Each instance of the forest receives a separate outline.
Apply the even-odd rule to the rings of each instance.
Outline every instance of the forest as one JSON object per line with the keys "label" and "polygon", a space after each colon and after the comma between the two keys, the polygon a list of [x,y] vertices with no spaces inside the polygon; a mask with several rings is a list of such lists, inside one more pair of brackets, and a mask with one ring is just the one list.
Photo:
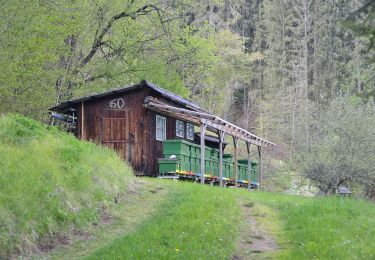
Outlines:
{"label": "forest", "polygon": [[209,111],[277,144],[274,149],[267,151],[265,157],[265,190],[310,192],[311,186],[324,193],[336,193],[341,186],[349,187],[356,195],[375,198],[375,88],[375,2],[368,0],[116,0],[109,1],[99,0],[29,0],[26,5],[24,1],[3,1],[0,13],[0,114],[15,113],[30,117],[48,124],[52,122],[47,109],[69,99],[124,86],[145,79],[196,102]]}

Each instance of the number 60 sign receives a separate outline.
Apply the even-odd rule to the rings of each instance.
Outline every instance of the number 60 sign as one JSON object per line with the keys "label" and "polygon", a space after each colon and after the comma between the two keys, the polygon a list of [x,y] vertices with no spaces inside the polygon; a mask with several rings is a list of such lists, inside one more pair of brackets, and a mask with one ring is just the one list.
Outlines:
{"label": "number 60 sign", "polygon": [[124,108],[125,104],[125,102],[123,98],[116,98],[118,99],[114,99],[109,102],[109,107],[112,109],[120,109]]}

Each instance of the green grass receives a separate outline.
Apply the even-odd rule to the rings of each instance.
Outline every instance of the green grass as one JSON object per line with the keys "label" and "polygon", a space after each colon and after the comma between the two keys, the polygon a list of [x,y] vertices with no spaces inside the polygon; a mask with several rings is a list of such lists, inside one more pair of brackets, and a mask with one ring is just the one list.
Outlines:
{"label": "green grass", "polygon": [[333,197],[327,198],[306,198],[275,193],[254,192],[250,193],[243,190],[222,189],[186,183],[178,183],[172,186],[173,191],[161,209],[141,225],[137,232],[114,240],[111,244],[99,249],[92,254],[89,259],[117,258],[134,259],[171,259],[175,258],[190,259],[202,258],[207,259],[228,259],[234,253],[238,239],[238,233],[241,223],[239,208],[239,204],[247,204],[252,205],[253,217],[259,222],[259,226],[267,233],[275,237],[279,245],[279,251],[262,254],[263,257],[281,259],[373,259],[375,255],[375,205],[366,201]]}
{"label": "green grass", "polygon": [[[75,229],[83,230],[93,239],[87,240],[71,237],[75,243],[71,247],[59,248],[51,252],[34,255],[34,257],[108,259],[116,258],[121,259],[229,259],[239,250],[240,228],[243,223],[241,205],[246,205],[252,211],[250,216],[256,220],[263,231],[275,237],[279,245],[279,250],[255,256],[260,257],[282,259],[375,259],[375,204],[368,201],[333,197],[307,198],[276,193],[250,192],[240,189],[224,189],[196,184],[145,179],[134,182],[130,169],[112,152],[88,142],[82,142],[69,135],[19,116],[1,116],[0,124],[0,259],[16,253],[29,253],[47,238]],[[111,213],[113,222],[95,227],[89,224],[99,223],[103,212]],[[126,192],[138,182],[143,184],[138,190]]]}
{"label": "green grass", "polygon": [[367,201],[349,198],[331,197],[306,198],[276,193],[269,193],[255,192],[251,194],[247,194],[243,191],[239,192],[250,201],[258,205],[263,205],[273,210],[273,216],[276,212],[280,221],[276,226],[272,227],[272,223],[270,223],[266,212],[258,220],[266,222],[271,227],[270,229],[278,239],[282,249],[274,256],[279,259],[375,259],[375,204]]}
{"label": "green grass", "polygon": [[81,229],[91,223],[98,221],[101,212],[111,209],[114,199],[126,191],[127,184],[132,175],[130,168],[126,166],[116,154],[108,149],[101,148],[89,142],[82,142],[70,135],[61,132],[55,128],[49,128],[30,119],[14,115],[0,116],[0,258],[9,256],[15,253],[27,253],[35,250],[41,242],[46,239],[67,231],[72,228]]}
{"label": "green grass", "polygon": [[365,201],[339,198],[315,198],[298,203],[298,201],[279,206],[283,216],[286,218],[285,228],[289,240],[292,244],[292,250],[286,253],[284,258],[291,258],[296,259],[307,258],[330,259],[374,259],[375,255],[375,206]]}
{"label": "green grass", "polygon": [[136,233],[128,235],[113,241],[113,243],[94,252],[88,259],[189,259],[197,259],[201,258],[210,259],[228,259],[234,250],[238,235],[238,230],[236,225],[240,223],[239,214],[239,209],[236,204],[234,194],[230,192],[224,192],[218,188],[205,186],[203,187],[198,184],[177,183],[170,186],[172,191],[169,195],[168,200],[160,207],[159,211],[143,223]]}
{"label": "green grass", "polygon": [[155,213],[162,203],[164,203],[172,191],[168,184],[164,182],[152,182],[141,179],[136,179],[131,183],[123,201],[115,205],[115,214],[112,215],[110,220],[97,226],[93,226],[86,228],[83,235],[70,236],[71,245],[67,247],[63,246],[57,247],[50,251],[33,255],[33,259],[80,259],[89,255],[97,249],[112,244],[114,239],[123,237],[126,235],[135,234],[143,223]]}

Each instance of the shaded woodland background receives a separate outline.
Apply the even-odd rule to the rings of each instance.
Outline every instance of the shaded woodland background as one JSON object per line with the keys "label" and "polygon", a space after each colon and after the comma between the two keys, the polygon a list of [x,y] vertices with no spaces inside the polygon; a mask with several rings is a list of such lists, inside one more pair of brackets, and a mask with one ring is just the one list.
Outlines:
{"label": "shaded woodland background", "polygon": [[342,185],[349,186],[356,194],[372,197],[375,193],[375,98],[374,40],[375,34],[375,3],[367,0],[186,0],[124,0],[103,1],[99,0],[80,1],[60,0],[32,0],[28,1],[4,1],[0,13],[0,113],[20,113],[47,123],[51,120],[47,108],[72,98],[115,88],[146,79],[197,102],[209,111],[277,143],[277,147],[266,153],[266,188],[270,190],[300,190],[313,185],[326,193],[334,193]]}

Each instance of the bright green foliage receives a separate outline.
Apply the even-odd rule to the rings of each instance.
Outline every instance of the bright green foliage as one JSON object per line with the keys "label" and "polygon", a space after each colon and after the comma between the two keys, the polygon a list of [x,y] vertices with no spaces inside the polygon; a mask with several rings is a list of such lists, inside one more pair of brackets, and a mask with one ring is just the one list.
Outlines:
{"label": "bright green foliage", "polygon": [[73,227],[81,228],[90,223],[97,221],[101,212],[110,209],[115,197],[120,195],[126,191],[127,184],[131,177],[131,171],[116,154],[108,149],[98,147],[94,144],[80,141],[69,135],[61,132],[55,128],[49,128],[29,119],[19,116],[8,115],[0,118],[0,224],[0,259],[16,251],[25,253],[34,250],[38,243],[47,237],[58,233],[62,233]]}
{"label": "bright green foliage", "polygon": [[139,79],[146,79],[151,82],[156,84],[177,94],[185,97],[189,97],[189,92],[187,88],[183,85],[183,81],[174,68],[170,66],[161,60],[154,59],[156,60],[149,60],[148,63],[143,65],[143,70],[137,72],[136,77]]}
{"label": "bright green foliage", "polygon": [[[310,131],[303,122],[310,109],[318,110],[338,96],[345,94],[360,97],[364,103],[374,101],[374,65],[370,60],[374,54],[371,42],[374,38],[374,5],[372,1],[280,0],[209,0],[205,1],[115,0],[111,1],[97,0],[75,2],[70,0],[32,0],[3,2],[0,17],[0,112],[15,112],[47,122],[50,118],[48,108],[72,98],[120,87],[146,79],[182,96],[192,99],[209,111],[280,145],[280,160],[292,159],[297,148],[297,133]],[[351,23],[351,30],[342,23],[348,18]],[[113,21],[121,12],[127,15]],[[277,169],[275,165],[266,169]],[[357,37],[353,30],[361,36]]]}
{"label": "bright green foliage", "polygon": [[2,3],[0,15],[0,29],[2,36],[0,40],[0,111],[10,111],[34,116],[42,114],[55,99],[54,92],[54,85],[58,76],[63,73],[59,64],[64,61],[59,59],[68,52],[69,48],[64,42],[68,35],[74,35],[77,30],[77,24],[81,24],[79,13],[80,8],[78,4],[54,1],[33,0],[31,1],[7,1]]}
{"label": "bright green foliage", "polygon": [[[169,3],[155,0],[149,1],[104,1],[98,0],[75,3],[69,0],[55,1],[34,0],[26,4],[21,1],[5,3],[2,7],[0,27],[2,34],[0,41],[0,111],[22,113],[46,121],[47,117],[46,113],[49,107],[76,96],[85,95],[138,82],[143,79],[149,80],[187,98],[190,92],[186,85],[193,87],[208,85],[215,86],[215,77],[212,73],[224,63],[219,54],[216,33],[212,26],[205,23],[190,25],[187,20],[187,12],[202,15],[205,5],[223,6],[212,0],[204,3],[197,1],[180,1]],[[128,14],[120,19],[111,20],[121,13]],[[232,34],[228,31],[225,36],[231,38]],[[147,11],[147,15],[142,12],[143,8]],[[103,32],[102,39],[98,39]],[[94,50],[93,55],[89,54]]]}
{"label": "bright green foliage", "polygon": [[118,259],[198,259],[203,257],[206,259],[229,259],[234,249],[236,238],[238,234],[237,224],[239,223],[239,209],[235,201],[235,195],[229,192],[225,192],[221,189],[204,186],[197,184],[178,183],[172,187],[173,191],[166,202],[155,215],[150,217],[135,233],[113,241],[112,244],[96,251],[88,259],[101,259],[105,258]]}

